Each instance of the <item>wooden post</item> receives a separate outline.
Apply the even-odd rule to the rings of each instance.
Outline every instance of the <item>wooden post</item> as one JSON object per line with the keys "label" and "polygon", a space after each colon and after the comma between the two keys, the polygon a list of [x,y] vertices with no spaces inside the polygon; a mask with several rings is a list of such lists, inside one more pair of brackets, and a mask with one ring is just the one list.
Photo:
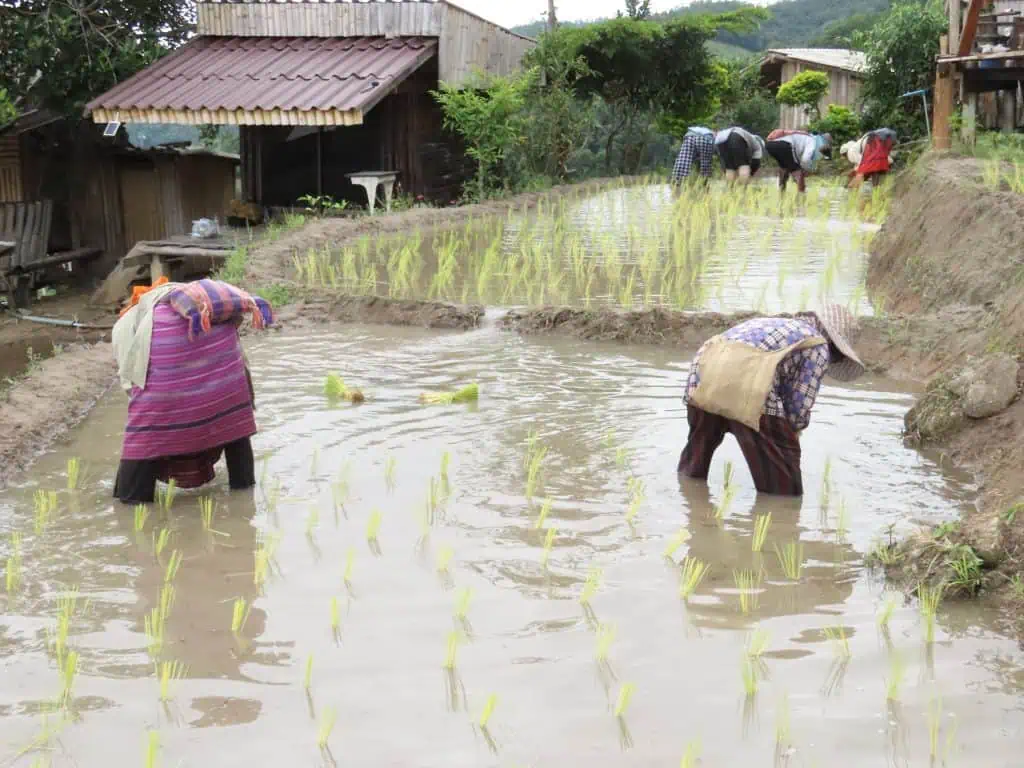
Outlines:
{"label": "wooden post", "polygon": [[548,14],[547,23],[549,31],[553,31],[557,28],[558,24],[556,12],[555,0],[548,0]]}
{"label": "wooden post", "polygon": [[961,138],[964,143],[969,144],[974,144],[976,137],[978,105],[978,93],[967,93],[964,99],[961,132]]}
{"label": "wooden post", "polygon": [[[955,65],[939,63],[937,67],[935,84],[933,96],[933,117],[932,126],[933,148],[937,150],[947,150],[951,148],[951,120],[954,104],[954,88],[953,73]],[[944,55],[948,52],[948,37],[944,34],[940,40],[940,53]]]}
{"label": "wooden post", "polygon": [[962,29],[959,36],[957,50],[958,56],[965,56],[969,55],[974,45],[977,29],[978,19],[981,9],[989,4],[992,0],[970,0],[966,17],[963,21]]}
{"label": "wooden post", "polygon": [[1000,108],[999,119],[1001,132],[1009,134],[1015,132],[1016,122],[1016,89],[1011,90],[1004,90],[999,92]]}
{"label": "wooden post", "polygon": [[323,196],[323,130],[322,126],[318,126],[316,136],[316,192],[317,196]]}
{"label": "wooden post", "polygon": [[948,0],[949,6],[949,13],[948,17],[949,21],[948,29],[949,47],[949,51],[959,51],[960,30],[961,22],[961,0]]}

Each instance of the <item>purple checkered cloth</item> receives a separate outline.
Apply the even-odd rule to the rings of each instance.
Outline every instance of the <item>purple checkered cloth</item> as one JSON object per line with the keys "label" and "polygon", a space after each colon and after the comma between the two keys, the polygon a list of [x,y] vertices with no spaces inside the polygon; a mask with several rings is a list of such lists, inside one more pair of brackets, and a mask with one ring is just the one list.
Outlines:
{"label": "purple checkered cloth", "polygon": [[[830,361],[829,344],[825,343],[791,352],[778,366],[773,384],[763,411],[765,415],[786,418],[795,430],[800,431],[808,426],[812,410]],[[755,318],[732,328],[723,334],[726,339],[745,343],[765,351],[778,351],[813,336],[828,337],[814,316],[803,316],[798,319],[774,318]],[[699,362],[707,344],[701,347],[692,363],[684,401],[688,403],[700,381]]]}

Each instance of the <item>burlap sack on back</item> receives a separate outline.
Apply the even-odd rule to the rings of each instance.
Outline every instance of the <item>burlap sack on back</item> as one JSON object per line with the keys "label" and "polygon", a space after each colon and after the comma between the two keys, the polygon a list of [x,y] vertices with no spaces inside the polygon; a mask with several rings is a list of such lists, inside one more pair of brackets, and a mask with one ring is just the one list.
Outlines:
{"label": "burlap sack on back", "polygon": [[720,336],[713,338],[701,356],[699,363],[700,382],[690,399],[691,404],[705,411],[737,421],[759,433],[761,415],[773,384],[777,366],[792,352],[821,344],[827,344],[827,340],[818,336],[810,337],[781,350],[768,352],[738,341],[732,341]]}

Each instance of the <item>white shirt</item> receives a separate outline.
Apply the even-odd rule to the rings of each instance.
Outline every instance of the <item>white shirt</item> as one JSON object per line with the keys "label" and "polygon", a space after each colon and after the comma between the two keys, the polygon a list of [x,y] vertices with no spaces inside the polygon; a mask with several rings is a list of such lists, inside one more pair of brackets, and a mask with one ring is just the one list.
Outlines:
{"label": "white shirt", "polygon": [[763,141],[760,137],[753,134],[740,127],[732,127],[719,131],[715,136],[715,145],[725,144],[734,133],[744,139],[751,151],[751,155],[752,159],[759,160],[763,158],[764,146]]}

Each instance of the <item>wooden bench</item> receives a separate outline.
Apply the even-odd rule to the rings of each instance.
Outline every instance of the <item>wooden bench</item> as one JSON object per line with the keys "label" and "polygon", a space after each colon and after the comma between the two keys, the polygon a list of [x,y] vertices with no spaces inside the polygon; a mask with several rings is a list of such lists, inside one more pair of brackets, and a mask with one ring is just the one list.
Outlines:
{"label": "wooden bench", "polygon": [[9,309],[29,306],[33,287],[37,278],[51,267],[84,261],[95,257],[102,251],[98,248],[81,248],[49,254],[47,250],[52,225],[53,203],[49,200],[33,202],[0,203],[0,242],[8,243],[9,248],[0,250],[0,281],[6,284]]}

